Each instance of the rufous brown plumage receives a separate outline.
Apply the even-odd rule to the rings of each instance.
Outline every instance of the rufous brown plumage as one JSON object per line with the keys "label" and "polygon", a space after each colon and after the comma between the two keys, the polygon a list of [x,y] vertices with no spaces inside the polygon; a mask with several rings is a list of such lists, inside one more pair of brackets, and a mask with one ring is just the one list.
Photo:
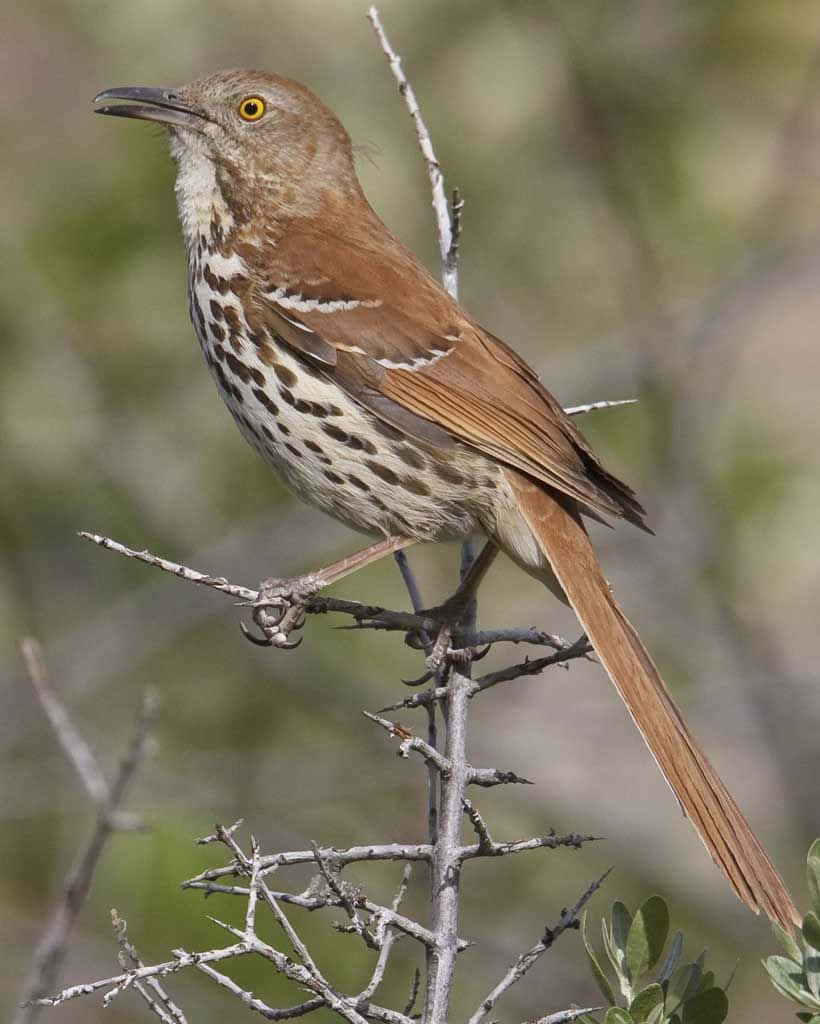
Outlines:
{"label": "rufous brown plumage", "polygon": [[645,529],[644,512],[631,489],[605,469],[568,416],[517,354],[482,327],[447,293],[371,209],[358,182],[350,139],[336,117],[304,86],[272,74],[239,70],[217,73],[178,89],[114,88],[98,95],[99,112],[165,124],[177,170],[177,198],[189,256],[191,316],[210,370],[243,435],[299,495],[356,529],[385,539],[434,540],[460,537],[480,528],[518,564],[571,604],[657,762],[716,863],[743,902],[790,929],[798,917],[788,892],[750,827],[692,736],[640,639],[611,595],[581,518],[623,519]]}

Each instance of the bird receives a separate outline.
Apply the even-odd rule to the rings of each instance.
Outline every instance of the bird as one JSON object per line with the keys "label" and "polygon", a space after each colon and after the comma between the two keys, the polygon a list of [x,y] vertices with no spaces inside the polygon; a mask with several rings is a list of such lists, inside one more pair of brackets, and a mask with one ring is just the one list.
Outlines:
{"label": "bird", "polygon": [[[786,887],[755,834],[688,727],[644,645],[610,590],[584,522],[622,520],[647,530],[645,512],[633,490],[605,468],[577,427],[522,357],[464,310],[374,212],[358,180],[351,138],[337,117],[307,86],[269,72],[231,68],[175,88],[131,87],[107,89],[95,97],[96,113],[156,122],[166,129],[176,172],[175,193],[188,257],[190,315],[210,372],[242,434],[297,496],[378,542],[340,564],[343,571],[414,542],[449,540],[483,531],[489,539],[487,565],[498,548],[571,607],[666,780],[714,861],[741,900],[788,931],[801,921]],[[308,577],[316,587],[337,576],[319,572]],[[277,635],[277,646],[289,646],[286,628]]]}

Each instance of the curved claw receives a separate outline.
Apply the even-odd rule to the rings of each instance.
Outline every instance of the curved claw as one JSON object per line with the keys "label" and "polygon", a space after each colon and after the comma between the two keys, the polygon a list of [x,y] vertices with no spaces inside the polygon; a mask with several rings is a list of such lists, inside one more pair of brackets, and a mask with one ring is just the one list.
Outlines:
{"label": "curved claw", "polygon": [[284,650],[292,650],[300,646],[305,637],[301,636],[297,638],[298,639],[285,641],[274,645],[279,649]]}
{"label": "curved claw", "polygon": [[405,685],[411,687],[417,687],[423,685],[433,679],[436,673],[433,671],[428,670],[419,677],[414,679],[401,679],[401,682]]}
{"label": "curved claw", "polygon": [[273,642],[271,638],[266,636],[262,637],[259,637],[253,634],[243,621],[240,620],[239,625],[242,632],[245,638],[252,643],[258,646],[265,647],[273,646]]}
{"label": "curved claw", "polygon": [[481,660],[487,656],[491,649],[492,644],[488,644],[483,651],[474,653],[472,659],[473,663],[477,662]]}

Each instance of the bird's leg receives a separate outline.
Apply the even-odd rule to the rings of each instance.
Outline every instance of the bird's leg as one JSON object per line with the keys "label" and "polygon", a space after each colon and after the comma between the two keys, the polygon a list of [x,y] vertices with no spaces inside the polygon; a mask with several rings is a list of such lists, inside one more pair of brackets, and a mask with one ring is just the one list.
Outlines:
{"label": "bird's leg", "polygon": [[[452,651],[450,647],[452,638],[475,596],[478,588],[484,577],[497,556],[499,549],[492,541],[487,541],[477,558],[471,564],[455,593],[440,605],[432,609],[426,610],[422,614],[439,621],[441,625],[433,647],[427,659],[428,674],[427,678],[438,673],[449,656],[458,661],[462,652]],[[462,660],[466,660],[467,655],[465,651]],[[469,657],[473,658],[473,652],[469,652]]]}
{"label": "bird's leg", "polygon": [[414,540],[404,537],[388,537],[356,553],[349,555],[337,562],[299,577],[289,578],[269,578],[260,583],[258,596],[252,605],[254,622],[262,632],[262,637],[255,636],[242,623],[242,630],[247,639],[261,646],[273,646],[283,649],[294,649],[302,640],[289,640],[290,634],[301,629],[304,624],[307,606],[322,589],[384,556],[413,544]]}

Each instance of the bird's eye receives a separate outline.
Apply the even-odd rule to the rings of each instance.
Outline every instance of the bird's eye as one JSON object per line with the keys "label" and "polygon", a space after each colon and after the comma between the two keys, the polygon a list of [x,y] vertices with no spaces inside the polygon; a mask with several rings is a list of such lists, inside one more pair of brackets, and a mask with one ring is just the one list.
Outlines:
{"label": "bird's eye", "polygon": [[248,122],[253,122],[258,120],[265,114],[265,102],[260,96],[250,96],[243,99],[240,103],[238,109],[239,114],[242,119]]}

